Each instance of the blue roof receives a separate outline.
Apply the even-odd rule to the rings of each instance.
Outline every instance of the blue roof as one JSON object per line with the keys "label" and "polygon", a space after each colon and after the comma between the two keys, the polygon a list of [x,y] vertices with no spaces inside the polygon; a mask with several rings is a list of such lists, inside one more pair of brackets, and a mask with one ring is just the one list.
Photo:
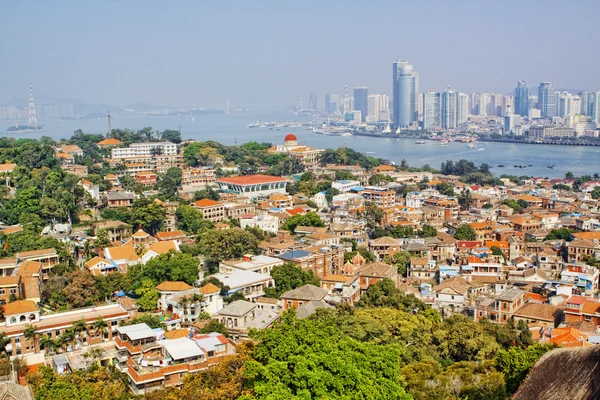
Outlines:
{"label": "blue roof", "polygon": [[366,190],[363,188],[365,187],[359,186],[355,187],[353,187],[353,188],[349,190],[351,191],[362,191]]}
{"label": "blue roof", "polygon": [[287,260],[292,260],[292,259],[305,257],[311,254],[311,253],[304,250],[295,250],[282,254],[281,254],[276,257],[281,258]]}

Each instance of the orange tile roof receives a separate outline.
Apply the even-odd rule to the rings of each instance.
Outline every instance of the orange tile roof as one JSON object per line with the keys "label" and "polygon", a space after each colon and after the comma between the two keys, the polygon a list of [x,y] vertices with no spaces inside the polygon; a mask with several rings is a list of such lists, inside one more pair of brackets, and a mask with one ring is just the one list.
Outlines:
{"label": "orange tile roof", "polygon": [[597,239],[595,240],[600,240],[600,231],[595,231],[591,232],[580,232],[574,233],[571,235],[579,239],[583,239],[592,240]]}
{"label": "orange tile roof", "polygon": [[20,258],[24,258],[40,256],[49,255],[57,255],[56,250],[53,248],[46,248],[48,249],[44,249],[29,251],[17,253],[17,257]]}
{"label": "orange tile roof", "polygon": [[233,184],[244,185],[260,184],[264,183],[281,182],[286,181],[286,179],[281,177],[265,175],[259,174],[251,175],[223,178],[218,179],[217,182],[229,183]]}
{"label": "orange tile roof", "polygon": [[97,265],[98,264],[103,262],[107,264],[111,264],[111,262],[101,257],[96,256],[96,257],[93,258],[85,263],[85,264],[87,268],[91,269]]}
{"label": "orange tile roof", "polygon": [[119,260],[123,259],[131,261],[135,261],[140,259],[136,252],[135,248],[131,245],[126,245],[119,247],[112,247],[105,249],[110,255],[111,260]]}
{"label": "orange tile roof", "polygon": [[321,281],[325,281],[342,282],[346,282],[346,281],[348,277],[343,276],[341,275],[333,274],[330,274],[326,275],[321,278]]}
{"label": "orange tile roof", "polygon": [[174,230],[176,231],[164,232],[159,232],[155,235],[160,239],[165,240],[169,238],[175,237],[186,236],[184,232],[180,230]]}
{"label": "orange tile roof", "polygon": [[523,200],[529,202],[541,202],[542,200],[541,198],[525,194],[526,195],[519,196],[518,195],[517,200]]}
{"label": "orange tile roof", "polygon": [[529,292],[527,294],[526,292],[525,299],[528,300],[533,300],[542,302],[546,302],[547,299],[543,296],[535,293]]}
{"label": "orange tile roof", "polygon": [[156,286],[156,289],[159,291],[173,292],[190,290],[193,287],[182,281],[165,281]]}
{"label": "orange tile roof", "polygon": [[487,247],[490,249],[495,246],[501,249],[509,249],[510,247],[509,243],[506,241],[486,241],[485,243],[486,247]]}
{"label": "orange tile roof", "polygon": [[3,164],[0,164],[0,173],[9,172],[11,172],[16,166],[16,164],[12,163],[7,163]]}
{"label": "orange tile roof", "polygon": [[132,236],[132,237],[141,238],[149,237],[150,235],[146,232],[141,229],[139,229],[139,230],[135,232]]}
{"label": "orange tile roof", "polygon": [[178,251],[177,244],[173,241],[159,241],[161,242],[156,242],[151,244],[147,250],[152,251],[158,254],[165,254],[172,250],[176,252]]}
{"label": "orange tile roof", "polygon": [[18,275],[24,274],[39,274],[42,268],[42,263],[35,261],[25,261],[19,268]]}
{"label": "orange tile roof", "polygon": [[119,145],[123,143],[119,140],[114,138],[107,138],[97,143],[97,145],[102,146]]}
{"label": "orange tile roof", "polygon": [[189,336],[190,332],[188,329],[176,329],[174,330],[165,332],[164,334],[165,338],[170,340],[187,337]]}
{"label": "orange tile roof", "polygon": [[23,228],[21,227],[9,227],[11,228],[7,228],[0,231],[1,234],[6,235],[23,231]]}
{"label": "orange tile roof", "polygon": [[19,284],[20,277],[18,276],[3,276],[5,277],[0,277],[0,287],[13,286],[15,286]]}
{"label": "orange tile roof", "polygon": [[4,314],[8,316],[9,315],[21,314],[38,311],[38,309],[33,301],[29,300],[19,300],[12,302],[8,303],[3,306],[4,310]]}
{"label": "orange tile roof", "polygon": [[205,207],[209,207],[214,206],[221,205],[224,203],[216,201],[215,201],[208,199],[202,199],[192,203],[192,206],[201,208]]}
{"label": "orange tile roof", "polygon": [[211,283],[209,283],[203,286],[199,289],[201,293],[206,294],[211,294],[220,292],[220,288],[215,285]]}
{"label": "orange tile roof", "polygon": [[590,299],[586,299],[583,304],[582,309],[582,313],[589,314],[595,314],[600,306],[600,302],[591,300]]}

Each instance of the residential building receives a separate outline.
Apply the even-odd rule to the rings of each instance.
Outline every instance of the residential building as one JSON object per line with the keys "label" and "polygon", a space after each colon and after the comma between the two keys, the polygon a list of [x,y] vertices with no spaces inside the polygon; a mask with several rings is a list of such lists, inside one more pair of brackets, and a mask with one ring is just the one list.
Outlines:
{"label": "residential building", "polygon": [[239,259],[221,261],[219,265],[219,272],[224,274],[227,273],[233,273],[237,271],[252,271],[261,274],[270,275],[273,267],[278,266],[282,266],[284,262],[280,259],[263,255],[252,255],[248,254]]}
{"label": "residential building", "polygon": [[555,94],[556,92],[555,88],[553,84],[549,82],[543,82],[539,84],[538,93],[538,102],[537,107],[541,112],[542,118],[551,118],[556,116],[556,98]]}
{"label": "residential building", "polygon": [[242,176],[225,178],[221,178],[217,180],[217,184],[220,190],[233,193],[254,199],[260,197],[267,197],[274,193],[286,194],[286,178],[264,175],[246,175]]}
{"label": "residential building", "polygon": [[234,340],[247,339],[249,329],[255,329],[260,330],[270,327],[279,317],[279,313],[275,310],[264,308],[259,308],[257,303],[241,300],[236,300],[217,312],[217,318],[227,329],[230,335]]}
{"label": "residential building", "polygon": [[190,204],[195,208],[201,211],[204,219],[213,222],[218,222],[226,219],[225,208],[224,203],[208,199],[202,199]]}
{"label": "residential building", "polygon": [[284,310],[291,309],[297,309],[304,304],[310,301],[323,301],[328,293],[328,289],[318,287],[310,284],[305,285],[300,287],[286,292],[280,296],[282,301]]}
{"label": "residential building", "polygon": [[527,117],[529,112],[529,95],[527,85],[525,81],[519,81],[516,89],[515,90],[515,111],[514,109],[515,114],[525,117]]}
{"label": "residential building", "polygon": [[175,155],[178,153],[177,144],[169,142],[149,142],[145,143],[133,143],[128,147],[120,147],[112,148],[111,153],[111,159],[122,159],[134,157],[150,157],[156,155]]}
{"label": "residential building", "polygon": [[274,284],[274,280],[270,275],[261,273],[254,272],[250,270],[243,270],[239,269],[231,272],[213,274],[211,276],[223,283],[223,286],[229,286],[229,291],[224,295],[229,295],[235,292],[240,292],[248,299],[252,299],[263,296],[265,287],[272,287]]}

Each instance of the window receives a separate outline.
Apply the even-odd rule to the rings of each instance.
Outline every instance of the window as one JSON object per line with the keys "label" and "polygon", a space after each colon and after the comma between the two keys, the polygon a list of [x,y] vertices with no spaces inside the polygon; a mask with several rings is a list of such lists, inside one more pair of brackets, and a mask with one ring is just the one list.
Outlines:
{"label": "window", "polygon": [[455,298],[454,294],[453,296],[452,294],[451,299],[454,300]]}
{"label": "window", "polygon": [[5,295],[5,289],[0,289],[0,295]]}
{"label": "window", "polygon": [[17,292],[17,288],[10,288],[10,294],[16,294]]}

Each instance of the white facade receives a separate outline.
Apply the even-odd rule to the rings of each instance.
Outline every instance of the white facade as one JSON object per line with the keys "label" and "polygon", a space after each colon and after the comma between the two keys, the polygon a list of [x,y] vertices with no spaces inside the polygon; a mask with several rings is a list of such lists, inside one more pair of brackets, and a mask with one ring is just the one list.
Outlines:
{"label": "white facade", "polygon": [[360,186],[360,182],[351,180],[337,180],[339,181],[334,181],[332,184],[332,188],[339,190],[342,193],[348,192],[352,189]]}
{"label": "white facade", "polygon": [[177,144],[169,142],[151,142],[147,143],[132,143],[129,147],[117,148],[113,148],[111,151],[111,155],[112,159],[135,157],[150,157],[156,154],[157,152],[162,155],[174,155],[178,154],[177,148]]}
{"label": "white facade", "polygon": [[434,90],[423,93],[423,128],[427,130],[441,127],[441,119],[440,112],[441,110],[440,93]]}
{"label": "white facade", "polygon": [[310,199],[317,205],[318,209],[324,209],[328,207],[329,206],[325,193],[319,192],[318,192]]}
{"label": "white facade", "polygon": [[279,218],[269,215],[263,216],[254,216],[251,218],[240,218],[240,225],[243,230],[247,227],[257,227],[261,228],[265,232],[277,233],[279,229]]}

